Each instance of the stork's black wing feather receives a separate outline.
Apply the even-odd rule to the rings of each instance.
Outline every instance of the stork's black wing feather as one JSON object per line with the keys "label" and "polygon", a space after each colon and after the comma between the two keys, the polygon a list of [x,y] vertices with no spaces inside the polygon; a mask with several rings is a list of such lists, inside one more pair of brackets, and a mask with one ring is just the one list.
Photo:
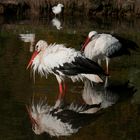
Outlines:
{"label": "stork's black wing feather", "polygon": [[66,75],[73,76],[79,74],[97,74],[106,75],[103,69],[95,62],[91,60],[84,57],[75,57],[75,60],[73,62],[69,63],[62,64],[64,65],[62,66],[56,67],[54,68],[54,72],[57,73],[57,70],[61,71],[62,73]]}
{"label": "stork's black wing feather", "polygon": [[66,109],[68,110],[63,110],[55,114],[52,114],[52,115],[57,117],[57,119],[60,119],[63,123],[67,123],[71,124],[73,128],[78,128],[80,127],[88,124],[94,120],[94,121],[103,114],[101,112],[97,113],[99,112],[91,114],[82,113],[80,113],[70,110]]}
{"label": "stork's black wing feather", "polygon": [[118,35],[114,34],[112,35],[117,39],[118,39],[121,44],[121,48],[117,51],[108,57],[112,58],[110,57],[112,57],[124,55],[130,55],[130,53],[131,55],[130,50],[134,50],[134,51],[138,49],[139,47],[134,41],[127,39],[124,38]]}

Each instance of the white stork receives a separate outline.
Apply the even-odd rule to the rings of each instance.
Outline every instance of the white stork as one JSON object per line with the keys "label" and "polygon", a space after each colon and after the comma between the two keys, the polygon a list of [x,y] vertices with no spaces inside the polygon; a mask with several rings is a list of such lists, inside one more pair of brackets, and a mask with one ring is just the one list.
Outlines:
{"label": "white stork", "polygon": [[57,97],[61,97],[63,96],[65,92],[65,83],[64,81],[65,77],[71,78],[73,82],[77,81],[78,80],[82,80],[85,78],[86,78],[97,83],[103,82],[103,80],[97,75],[106,75],[104,71],[98,64],[91,60],[86,58],[81,52],[71,48],[67,48],[62,44],[52,44],[48,45],[46,41],[42,40],[39,40],[36,45],[35,48],[35,50],[31,58],[27,67],[28,69],[31,65],[34,73],[36,71],[42,75],[40,76],[46,76],[50,73],[55,75],[57,80],[59,84],[59,96]]}
{"label": "white stork", "polygon": [[85,56],[90,59],[97,61],[98,61],[99,64],[101,59],[106,59],[106,70],[108,75],[108,67],[110,58],[118,56],[125,54],[129,54],[130,56],[130,52],[129,49],[131,49],[135,50],[137,46],[138,47],[136,43],[130,40],[128,40],[116,35],[106,34],[105,33],[99,34],[95,31],[90,31],[92,32],[89,32],[88,36],[83,46],[82,47],[81,51],[84,51]]}
{"label": "white stork", "polygon": [[59,3],[57,6],[52,7],[52,11],[55,15],[56,17],[56,15],[61,13],[62,9],[63,6],[64,8],[64,5]]}

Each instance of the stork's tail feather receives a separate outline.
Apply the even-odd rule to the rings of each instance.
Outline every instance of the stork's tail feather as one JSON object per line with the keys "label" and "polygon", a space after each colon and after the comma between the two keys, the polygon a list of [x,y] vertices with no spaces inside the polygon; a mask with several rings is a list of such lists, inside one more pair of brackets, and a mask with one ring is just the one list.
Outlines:
{"label": "stork's tail feather", "polygon": [[98,75],[92,74],[82,74],[82,75],[91,81],[95,82],[96,83],[103,83],[103,81]]}
{"label": "stork's tail feather", "polygon": [[[139,47],[137,43],[131,40],[127,39],[124,38],[117,35],[112,35],[115,37],[119,40],[123,47],[127,50],[129,49],[132,50],[136,51]],[[128,51],[128,52],[129,52],[130,51]]]}

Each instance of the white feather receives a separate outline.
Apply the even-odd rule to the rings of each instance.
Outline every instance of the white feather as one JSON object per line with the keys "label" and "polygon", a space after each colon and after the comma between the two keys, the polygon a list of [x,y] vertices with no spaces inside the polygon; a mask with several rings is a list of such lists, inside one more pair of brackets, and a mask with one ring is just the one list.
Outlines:
{"label": "white feather", "polygon": [[82,75],[88,79],[95,82],[96,83],[100,83],[104,81],[97,75],[93,74],[80,74]]}

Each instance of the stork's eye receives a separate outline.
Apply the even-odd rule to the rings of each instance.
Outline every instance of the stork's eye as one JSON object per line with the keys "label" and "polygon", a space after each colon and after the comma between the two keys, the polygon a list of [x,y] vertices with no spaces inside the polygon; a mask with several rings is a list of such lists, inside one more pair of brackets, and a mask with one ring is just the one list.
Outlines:
{"label": "stork's eye", "polygon": [[90,38],[92,39],[95,35],[94,33]]}
{"label": "stork's eye", "polygon": [[35,50],[38,50],[38,47],[40,46],[36,45],[35,48]]}

